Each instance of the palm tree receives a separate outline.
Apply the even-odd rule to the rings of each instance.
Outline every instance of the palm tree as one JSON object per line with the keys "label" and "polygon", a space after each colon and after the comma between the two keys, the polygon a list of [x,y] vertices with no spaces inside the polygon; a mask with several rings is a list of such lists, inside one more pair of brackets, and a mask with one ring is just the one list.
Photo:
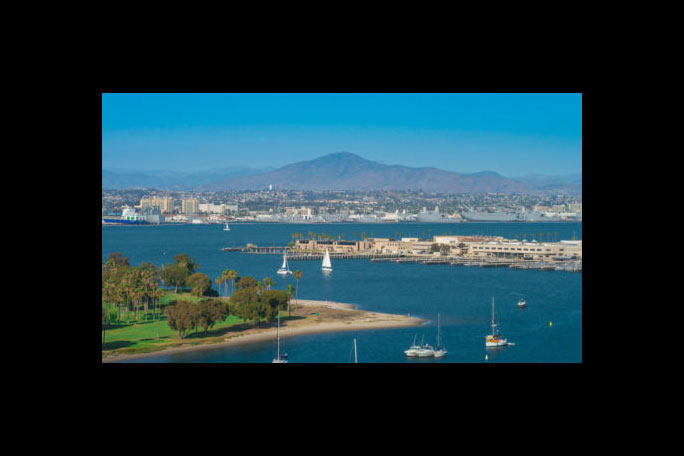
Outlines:
{"label": "palm tree", "polygon": [[298,286],[299,280],[302,276],[303,275],[301,271],[300,270],[296,270],[293,274],[293,276],[296,280],[296,286],[295,293],[296,303],[298,306]]}
{"label": "palm tree", "polygon": [[236,270],[229,270],[226,278],[231,280],[231,296],[234,291],[234,281],[238,276],[238,274]]}
{"label": "palm tree", "polygon": [[263,283],[267,288],[267,290],[270,290],[271,286],[274,286],[275,284],[271,278],[269,277],[267,277],[263,279]]}
{"label": "palm tree", "polygon": [[290,302],[291,298],[295,291],[295,288],[290,284],[287,285],[288,301],[288,317],[291,316],[290,309]]}
{"label": "palm tree", "polygon": [[230,270],[227,269],[222,272],[221,276],[223,280],[225,290],[224,295],[227,295],[227,281],[229,280]]}
{"label": "palm tree", "polygon": [[222,276],[218,276],[215,280],[215,284],[216,283],[218,288],[219,296],[221,295],[221,284],[225,281],[223,277]]}

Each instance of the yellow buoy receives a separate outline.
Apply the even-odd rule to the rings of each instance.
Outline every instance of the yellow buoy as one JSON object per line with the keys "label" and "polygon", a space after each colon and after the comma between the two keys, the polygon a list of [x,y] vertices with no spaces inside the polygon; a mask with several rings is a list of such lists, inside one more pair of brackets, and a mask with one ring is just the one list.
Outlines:
{"label": "yellow buoy", "polygon": [[488,356],[486,353],[485,358],[486,362],[488,360]]}
{"label": "yellow buoy", "polygon": [[549,322],[549,326],[551,327],[552,326],[552,322]]}

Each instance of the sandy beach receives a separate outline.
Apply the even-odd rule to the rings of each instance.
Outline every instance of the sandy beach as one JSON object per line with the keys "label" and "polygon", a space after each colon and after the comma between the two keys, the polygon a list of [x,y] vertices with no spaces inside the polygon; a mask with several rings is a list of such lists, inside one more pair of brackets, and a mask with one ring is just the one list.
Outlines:
{"label": "sandy beach", "polygon": [[[424,320],[408,316],[357,310],[355,305],[330,301],[321,301],[300,299],[292,315],[304,318],[281,323],[280,331],[281,339],[307,334],[348,331],[395,328],[417,326],[424,323]],[[221,342],[170,348],[147,353],[133,354],[112,354],[102,359],[103,363],[115,362],[166,355],[174,353],[213,349],[265,341],[274,339],[276,335],[275,323],[267,326],[251,328],[236,334],[226,335]]]}

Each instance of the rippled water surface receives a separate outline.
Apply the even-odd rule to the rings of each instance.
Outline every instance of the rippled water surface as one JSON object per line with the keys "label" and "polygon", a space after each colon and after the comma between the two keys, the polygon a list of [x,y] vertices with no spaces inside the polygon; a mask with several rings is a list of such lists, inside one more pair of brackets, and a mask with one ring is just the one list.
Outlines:
{"label": "rippled water surface", "polygon": [[[301,298],[337,301],[356,304],[359,309],[418,316],[429,321],[423,326],[403,329],[355,331],[292,337],[281,340],[281,350],[287,351],[291,363],[344,363],[353,361],[353,338],[357,339],[359,363],[481,363],[488,355],[488,362],[535,363],[582,362],[582,273],[439,265],[372,263],[367,260],[333,260],[333,272],[329,275],[322,274],[320,261],[291,261],[290,268],[304,272],[298,288]],[[289,276],[285,279],[275,273],[282,261],[280,256],[222,252],[222,247],[246,245],[247,241],[260,246],[283,245],[292,240],[292,233],[324,232],[333,236],[342,234],[344,239],[359,238],[362,232],[371,237],[426,237],[445,234],[461,235],[482,234],[510,238],[542,234],[542,241],[575,238],[582,239],[582,223],[568,223],[358,224],[336,224],[322,225],[234,223],[228,233],[219,225],[102,226],[102,260],[111,252],[121,251],[134,266],[146,261],[160,265],[173,262],[173,255],[183,252],[196,259],[201,271],[213,279],[226,269],[236,269],[240,275],[250,275],[259,280],[270,276],[276,283],[275,288],[282,289],[296,281]],[[274,343],[266,342],[230,347],[145,358],[137,362],[270,362],[274,352]],[[437,333],[436,318],[441,313],[442,340],[449,353],[442,359],[407,359],[403,353],[416,337],[435,345]],[[485,349],[484,338],[490,329],[492,296],[496,304],[496,318],[502,333],[514,346]],[[517,308],[519,297],[527,299],[527,308]]]}

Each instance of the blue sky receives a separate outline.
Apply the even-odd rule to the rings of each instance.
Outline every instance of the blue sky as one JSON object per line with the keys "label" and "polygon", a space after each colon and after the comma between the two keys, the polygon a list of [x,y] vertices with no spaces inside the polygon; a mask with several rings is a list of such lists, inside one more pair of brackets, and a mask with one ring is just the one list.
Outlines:
{"label": "blue sky", "polygon": [[102,94],[102,166],[140,170],[196,171],[236,166],[253,168],[276,167],[299,161],[314,159],[333,152],[348,151],[381,163],[411,166],[430,166],[457,172],[495,171],[505,176],[581,174],[582,160],[582,94]]}

